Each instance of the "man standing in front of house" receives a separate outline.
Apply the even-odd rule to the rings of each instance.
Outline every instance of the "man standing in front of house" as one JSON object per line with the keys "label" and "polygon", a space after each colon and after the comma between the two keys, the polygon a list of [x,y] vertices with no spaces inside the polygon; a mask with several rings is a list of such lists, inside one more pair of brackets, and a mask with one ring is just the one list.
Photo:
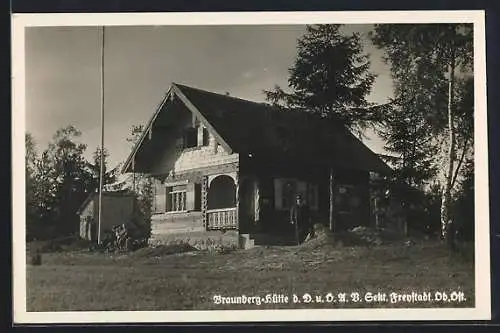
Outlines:
{"label": "man standing in front of house", "polygon": [[307,204],[303,200],[301,195],[299,193],[296,197],[295,204],[291,207],[290,214],[290,222],[294,225],[295,233],[296,240],[298,245],[304,241],[308,237],[306,236],[314,237],[314,230],[311,221],[310,210]]}

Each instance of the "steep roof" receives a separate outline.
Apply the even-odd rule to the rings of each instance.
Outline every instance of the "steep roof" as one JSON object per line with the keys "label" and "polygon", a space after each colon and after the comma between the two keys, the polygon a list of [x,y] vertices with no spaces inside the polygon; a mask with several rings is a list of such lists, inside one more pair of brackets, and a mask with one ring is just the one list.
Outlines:
{"label": "steep roof", "polygon": [[[220,141],[232,151],[242,154],[250,154],[255,157],[286,159],[292,161],[298,159],[307,160],[311,163],[326,163],[333,166],[385,173],[390,172],[390,168],[373,152],[339,123],[310,113],[297,111],[279,109],[264,103],[254,102],[174,83],[169,93],[174,94],[214,132]],[[131,155],[136,153],[140,146],[139,143]],[[130,158],[125,164],[124,171],[128,168]],[[158,110],[154,117],[162,111]]]}

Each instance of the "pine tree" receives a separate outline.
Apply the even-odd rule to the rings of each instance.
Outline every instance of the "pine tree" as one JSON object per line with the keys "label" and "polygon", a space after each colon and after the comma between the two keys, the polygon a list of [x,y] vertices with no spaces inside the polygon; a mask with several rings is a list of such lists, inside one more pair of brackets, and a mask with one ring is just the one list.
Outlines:
{"label": "pine tree", "polygon": [[363,53],[363,47],[360,34],[346,35],[342,33],[340,25],[311,25],[306,28],[306,34],[298,40],[297,55],[294,65],[289,70],[289,85],[292,92],[287,92],[277,85],[272,91],[265,91],[267,100],[277,107],[303,110],[334,118],[340,121],[352,130],[359,132],[373,119],[374,115],[369,109],[370,104],[366,98],[370,91],[375,78],[374,74],[369,71],[370,63],[367,55]]}
{"label": "pine tree", "polygon": [[[97,147],[93,154],[93,163],[89,163],[88,167],[89,167],[93,179],[92,186],[93,191],[97,191],[99,188],[100,177],[101,169],[100,171],[101,163],[101,148]],[[113,170],[108,170],[107,165],[107,159],[109,156],[108,150],[104,149],[104,156],[103,185],[111,184],[116,180],[116,176]]]}

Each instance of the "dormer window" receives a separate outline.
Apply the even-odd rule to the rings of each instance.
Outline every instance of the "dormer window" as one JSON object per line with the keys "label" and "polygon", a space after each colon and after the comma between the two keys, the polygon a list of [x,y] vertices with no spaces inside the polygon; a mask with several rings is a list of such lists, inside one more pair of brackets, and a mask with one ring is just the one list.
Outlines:
{"label": "dormer window", "polygon": [[197,128],[186,128],[184,132],[184,140],[183,138],[184,144],[184,148],[190,148],[197,147],[198,143],[197,136],[197,132],[198,134]]}

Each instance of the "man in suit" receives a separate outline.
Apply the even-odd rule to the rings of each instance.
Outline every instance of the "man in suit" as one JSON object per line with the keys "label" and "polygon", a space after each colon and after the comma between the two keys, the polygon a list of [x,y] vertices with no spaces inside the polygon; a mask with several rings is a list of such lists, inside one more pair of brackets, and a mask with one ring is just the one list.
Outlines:
{"label": "man in suit", "polygon": [[309,206],[305,202],[300,194],[295,197],[296,199],[295,204],[291,207],[290,212],[290,222],[294,225],[295,229],[295,235],[297,243],[298,244],[302,243],[307,237],[307,236],[314,237],[314,231],[311,219]]}

